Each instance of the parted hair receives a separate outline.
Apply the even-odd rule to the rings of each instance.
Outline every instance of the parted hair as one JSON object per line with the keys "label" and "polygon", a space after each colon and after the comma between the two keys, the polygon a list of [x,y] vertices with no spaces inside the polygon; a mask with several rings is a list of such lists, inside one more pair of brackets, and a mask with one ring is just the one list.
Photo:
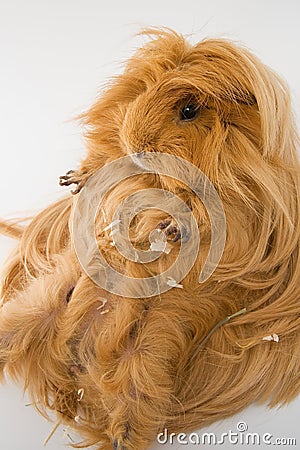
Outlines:
{"label": "parted hair", "polygon": [[[165,426],[171,432],[194,430],[238,412],[253,402],[267,402],[271,406],[288,402],[299,393],[300,317],[300,209],[298,140],[288,88],[280,78],[242,45],[223,39],[205,39],[193,46],[181,35],[169,29],[150,29],[143,32],[148,41],[126,63],[123,73],[112,79],[102,91],[94,105],[80,116],[85,128],[87,153],[71,181],[77,183],[77,193],[95,172],[108,163],[129,154],[144,152],[169,153],[191,162],[208,177],[220,197],[226,217],[226,243],[220,262],[211,276],[203,284],[199,283],[199,274],[210,244],[210,223],[203,204],[190,188],[174,179],[157,174],[147,174],[123,180],[104,199],[95,224],[98,245],[108,261],[119,271],[133,277],[154,275],[166,269],[177,258],[181,240],[171,243],[173,250],[147,265],[125,259],[111,243],[109,232],[104,230],[121,201],[138,190],[151,187],[170,190],[188,204],[196,219],[201,237],[201,245],[195,264],[181,282],[183,289],[174,287],[159,295],[140,299],[116,295],[98,286],[82,269],[73,246],[71,220],[77,195],[67,194],[34,217],[28,225],[2,220],[0,231],[20,241],[2,270],[0,322],[0,375],[23,380],[35,407],[46,417],[50,410],[56,412],[58,422],[68,424],[83,436],[82,447],[97,443],[99,449],[146,449]],[[129,237],[136,248],[147,249],[149,234],[167,214],[158,209],[139,212],[130,224]],[[192,105],[196,112],[190,120],[181,114],[186,105]]]}

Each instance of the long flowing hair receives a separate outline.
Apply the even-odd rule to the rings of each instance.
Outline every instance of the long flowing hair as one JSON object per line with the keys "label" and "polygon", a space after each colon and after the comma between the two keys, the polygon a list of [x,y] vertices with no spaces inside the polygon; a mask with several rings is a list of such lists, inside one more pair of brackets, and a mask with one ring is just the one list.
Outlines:
{"label": "long flowing hair", "polygon": [[[45,415],[48,409],[56,410],[60,420],[76,427],[92,443],[111,446],[111,440],[129,449],[146,448],[164,426],[174,432],[195,429],[235,413],[255,401],[268,401],[271,406],[292,400],[300,391],[299,363],[300,347],[300,207],[300,177],[297,136],[288,88],[278,76],[243,47],[223,39],[206,39],[193,46],[172,30],[145,30],[150,39],[129,61],[123,73],[113,80],[94,105],[81,117],[86,128],[87,154],[79,169],[91,175],[108,162],[137,151],[167,152],[187,159],[204,172],[214,185],[223,204],[227,225],[226,247],[218,267],[205,283],[199,284],[199,273],[210,241],[209,222],[203,204],[188,188],[164,176],[150,175],[123,181],[105,198],[96,222],[98,244],[110,263],[123,273],[136,277],[159,273],[178,257],[178,247],[155,262],[143,264],[125,260],[111,244],[109,233],[103,230],[122,200],[138,190],[151,186],[170,190],[187,202],[197,220],[203,244],[194,266],[182,281],[183,288],[174,288],[155,297],[139,299],[117,296],[104,290],[91,281],[78,262],[72,243],[72,211],[76,204],[76,197],[66,196],[41,212],[24,228],[12,222],[1,221],[0,231],[19,240],[18,246],[8,260],[2,274],[0,325],[0,369],[15,378],[23,378],[37,408]],[[145,248],[149,233],[164,216],[158,209],[139,213],[130,226],[130,235],[135,246]],[[172,114],[190,97],[200,105],[199,122],[178,125]]]}

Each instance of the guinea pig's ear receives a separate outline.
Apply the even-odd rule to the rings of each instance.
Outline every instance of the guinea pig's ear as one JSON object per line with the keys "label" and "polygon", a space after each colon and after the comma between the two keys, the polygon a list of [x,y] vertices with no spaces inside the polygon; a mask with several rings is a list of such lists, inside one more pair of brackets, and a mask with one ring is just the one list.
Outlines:
{"label": "guinea pig's ear", "polygon": [[251,92],[246,92],[240,93],[238,92],[234,94],[233,100],[234,102],[242,105],[251,106],[257,106],[257,101],[255,95]]}

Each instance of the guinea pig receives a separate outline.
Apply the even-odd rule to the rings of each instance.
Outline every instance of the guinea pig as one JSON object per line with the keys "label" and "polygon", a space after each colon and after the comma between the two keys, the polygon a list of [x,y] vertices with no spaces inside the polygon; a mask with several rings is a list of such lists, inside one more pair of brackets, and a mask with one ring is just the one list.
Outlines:
{"label": "guinea pig", "polygon": [[[163,429],[176,433],[197,429],[236,413],[255,401],[268,402],[272,406],[290,401],[299,393],[300,317],[300,255],[299,162],[297,152],[298,139],[288,89],[281,79],[244,47],[223,39],[205,39],[194,45],[172,30],[151,29],[144,32],[149,41],[127,61],[123,73],[114,78],[90,109],[79,116],[85,127],[87,152],[79,167],[60,177],[61,186],[75,185],[75,190],[41,212],[24,228],[10,222],[1,221],[0,230],[20,240],[2,272],[0,322],[0,374],[23,380],[34,405],[43,415],[54,410],[59,423],[67,424],[83,436],[85,446],[96,444],[99,449],[147,449]],[[215,231],[225,237],[221,255],[208,277],[199,283],[199,276],[212,246],[212,220],[204,202],[188,182],[189,177],[197,181],[193,168],[205,177],[205,187],[218,198],[226,219]],[[137,284],[118,282],[119,275],[140,284],[158,277],[179,260],[179,268],[186,268],[189,254],[181,255],[185,247],[194,252],[195,233],[201,238],[193,263],[182,278],[168,277],[166,289],[142,296],[135,293]],[[164,249],[152,260],[131,259],[118,250],[115,211],[129,199],[136,214],[128,216],[127,232],[135,255],[146,255],[149,247]],[[85,218],[93,211],[88,195],[95,180],[107,188],[116,168],[125,174],[103,197],[94,219],[96,249],[85,241]],[[184,226],[167,209],[176,196],[178,201],[172,211],[188,206],[197,227]],[[93,276],[102,277],[96,250],[104,256],[117,278],[105,272],[106,284],[96,283]],[[89,267],[83,267],[78,249],[81,244]],[[149,169],[151,161],[162,161],[163,170]],[[154,231],[159,239],[150,243],[149,237]]]}

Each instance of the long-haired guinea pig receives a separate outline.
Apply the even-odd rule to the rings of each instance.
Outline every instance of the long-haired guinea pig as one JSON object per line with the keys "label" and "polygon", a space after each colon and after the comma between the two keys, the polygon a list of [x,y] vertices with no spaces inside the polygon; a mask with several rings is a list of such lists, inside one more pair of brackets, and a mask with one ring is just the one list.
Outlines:
{"label": "long-haired guinea pig", "polygon": [[[95,103],[81,118],[86,128],[87,153],[77,170],[70,171],[59,180],[61,185],[75,184],[74,190],[38,214],[26,227],[2,220],[1,231],[19,239],[19,245],[8,260],[2,275],[0,322],[0,373],[16,379],[22,379],[37,409],[43,414],[55,410],[59,423],[69,424],[83,436],[85,446],[96,444],[99,449],[146,449],[164,428],[174,433],[196,429],[238,412],[254,401],[268,402],[270,406],[291,401],[300,390],[299,367],[300,343],[300,259],[299,248],[300,230],[298,141],[288,91],[283,81],[245,48],[223,39],[205,39],[194,46],[172,30],[147,30],[148,41],[128,61],[122,74],[114,78]],[[137,280],[152,279],[165,272],[179,259],[181,268],[186,269],[189,256],[180,254],[199,233],[200,244],[193,264],[182,278],[168,277],[167,288],[152,295],[137,296],[132,283],[115,283],[108,273],[105,286],[97,283],[81,263],[74,241],[74,224],[80,231],[80,221],[75,222],[77,204],[89,193],[91,179],[108,184],[110,176],[101,178],[101,170],[119,161],[124,161],[124,177],[105,194],[95,216],[95,246],[117,274]],[[209,253],[212,241],[211,220],[204,202],[188,182],[191,165],[207,178],[224,211],[226,230],[223,253],[208,277],[199,283],[199,276]],[[124,255],[115,243],[118,231],[115,213],[119,206],[141,192],[144,206],[128,222],[128,237],[135,252],[146,255],[150,245],[149,236],[153,231],[163,238],[162,250],[154,260],[139,261]],[[191,212],[196,224],[193,230],[185,229],[166,208],[175,198]],[[146,170],[151,154],[169,158],[168,171]],[[101,272],[97,257],[86,244],[94,275]],[[166,199],[147,209],[147,194],[153,199],[162,192]],[[130,163],[139,168],[139,173],[129,171]]]}

